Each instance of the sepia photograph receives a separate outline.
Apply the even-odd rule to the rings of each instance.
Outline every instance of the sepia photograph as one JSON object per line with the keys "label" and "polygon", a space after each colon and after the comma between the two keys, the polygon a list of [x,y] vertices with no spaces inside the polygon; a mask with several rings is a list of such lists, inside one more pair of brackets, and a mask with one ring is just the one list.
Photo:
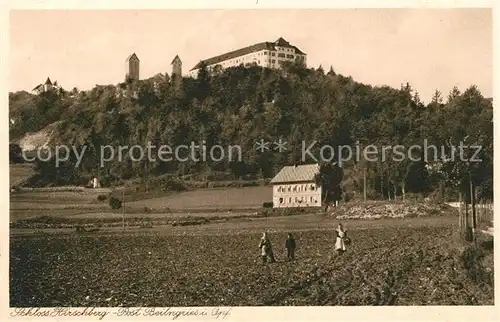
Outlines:
{"label": "sepia photograph", "polygon": [[[197,316],[226,319],[236,307],[447,306],[494,306],[493,107],[493,8],[268,8],[256,9],[10,10],[8,16],[8,106],[9,174],[8,281],[10,316],[29,317],[118,316],[157,316],[176,318]],[[112,314],[98,308],[120,308]]]}

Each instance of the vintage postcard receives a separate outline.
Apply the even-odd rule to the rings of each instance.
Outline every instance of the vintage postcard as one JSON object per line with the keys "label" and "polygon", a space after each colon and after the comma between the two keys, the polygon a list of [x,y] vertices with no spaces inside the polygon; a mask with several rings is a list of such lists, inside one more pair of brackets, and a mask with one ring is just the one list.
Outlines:
{"label": "vintage postcard", "polygon": [[214,1],[213,5],[159,2],[148,7],[122,8],[119,2],[68,7],[62,2],[7,8],[5,26],[4,67],[8,125],[9,163],[4,165],[6,187],[2,253],[4,317],[14,320],[41,318],[99,320],[144,319],[171,320],[405,320],[500,320],[495,314],[493,93],[493,3],[433,6],[426,2],[401,2],[401,7],[371,7],[325,2],[312,8],[298,2],[246,1],[240,4]]}

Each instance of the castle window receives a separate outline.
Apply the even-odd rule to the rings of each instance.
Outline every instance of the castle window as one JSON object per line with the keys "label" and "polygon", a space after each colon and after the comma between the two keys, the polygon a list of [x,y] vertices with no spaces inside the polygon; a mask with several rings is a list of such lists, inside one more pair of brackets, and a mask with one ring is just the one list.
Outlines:
{"label": "castle window", "polygon": [[276,54],[277,53],[273,52],[272,51],[271,56],[276,56]]}
{"label": "castle window", "polygon": [[282,204],[283,202],[283,198],[279,198],[279,203]]}
{"label": "castle window", "polygon": [[273,59],[272,62],[273,64],[277,61]]}
{"label": "castle window", "polygon": [[284,58],[285,56],[285,54],[284,53],[280,53],[279,52],[278,57],[280,57]]}

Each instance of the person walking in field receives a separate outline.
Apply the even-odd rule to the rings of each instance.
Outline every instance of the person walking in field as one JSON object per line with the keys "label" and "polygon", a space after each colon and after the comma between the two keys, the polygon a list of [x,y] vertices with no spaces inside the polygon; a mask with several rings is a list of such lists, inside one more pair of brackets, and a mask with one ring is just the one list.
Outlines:
{"label": "person walking in field", "polygon": [[289,232],[285,243],[285,247],[287,250],[287,258],[289,261],[295,259],[294,255],[296,247],[296,243],[294,238],[292,234],[290,233]]}
{"label": "person walking in field", "polygon": [[336,230],[335,229],[336,235],[335,252],[336,250],[338,254],[343,254],[346,250],[346,248],[347,230],[344,230],[343,226],[340,222]]}
{"label": "person walking in field", "polygon": [[274,255],[272,251],[272,247],[271,242],[266,232],[264,232],[260,241],[259,248],[260,250],[261,248],[261,254],[262,260],[264,264],[267,263],[267,259],[269,258],[271,263],[274,263],[275,261]]}

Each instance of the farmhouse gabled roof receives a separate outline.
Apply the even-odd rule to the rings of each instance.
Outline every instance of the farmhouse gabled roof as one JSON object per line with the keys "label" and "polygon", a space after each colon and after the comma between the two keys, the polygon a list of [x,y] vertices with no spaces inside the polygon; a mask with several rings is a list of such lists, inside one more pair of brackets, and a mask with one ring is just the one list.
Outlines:
{"label": "farmhouse gabled roof", "polygon": [[139,60],[139,59],[135,53],[134,53],[130,55],[129,55],[126,60],[126,61],[133,60],[131,59]]}
{"label": "farmhouse gabled roof", "polygon": [[201,67],[202,62],[208,66],[216,64],[226,60],[232,59],[234,58],[263,50],[277,51],[275,45],[279,46],[284,47],[294,48],[298,54],[306,55],[296,47],[291,45],[281,37],[274,42],[262,42],[220,55],[201,61],[192,68],[191,71],[198,69]]}
{"label": "farmhouse gabled roof", "polygon": [[319,173],[319,164],[306,164],[308,165],[287,166],[283,167],[280,171],[269,183],[276,184],[280,183],[303,182],[309,182],[313,181],[317,173]]}

